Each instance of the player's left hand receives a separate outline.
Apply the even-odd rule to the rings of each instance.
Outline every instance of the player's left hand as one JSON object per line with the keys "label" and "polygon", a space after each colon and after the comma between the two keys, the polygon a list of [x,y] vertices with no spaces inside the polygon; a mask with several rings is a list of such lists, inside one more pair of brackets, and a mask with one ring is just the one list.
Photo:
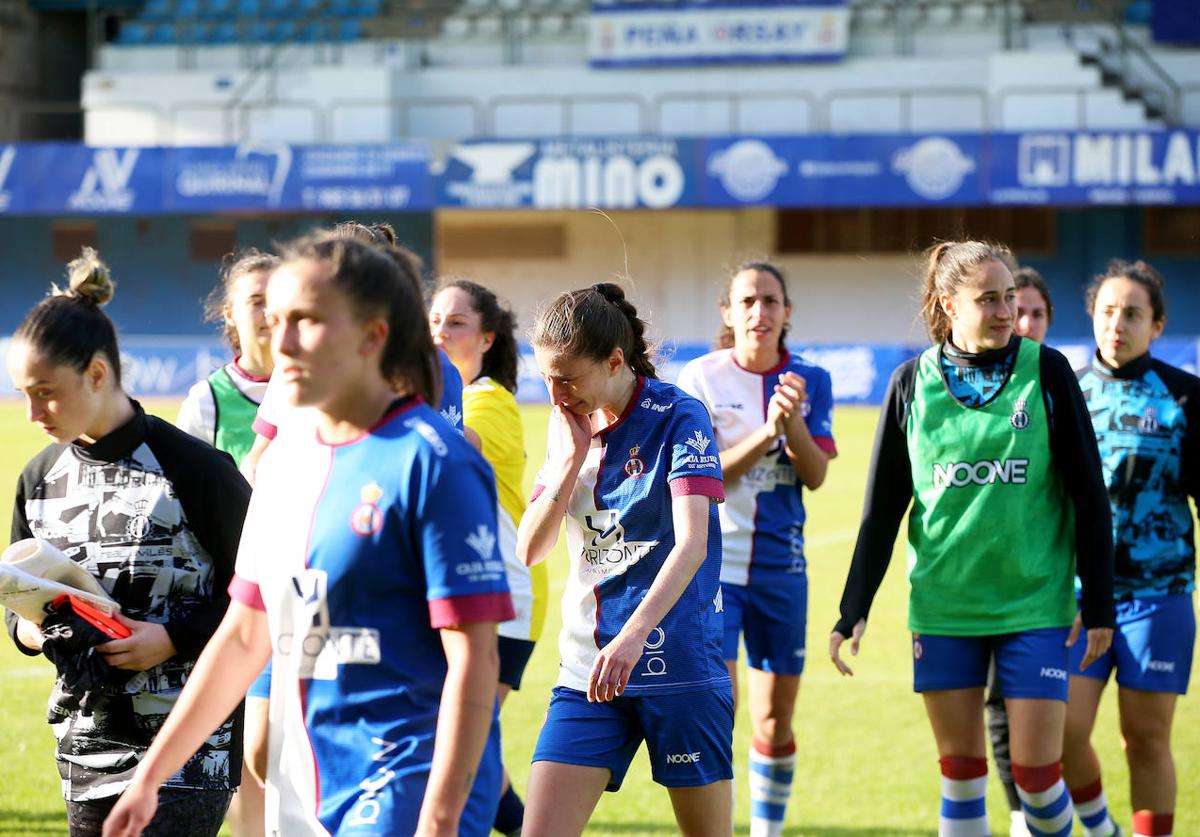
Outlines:
{"label": "player's left hand", "polygon": [[[1091,628],[1086,631],[1087,643],[1084,657],[1080,665],[1079,671],[1083,671],[1108,651],[1111,646],[1114,631],[1110,628]],[[1082,629],[1082,618],[1081,613],[1077,613],[1066,643],[1067,648],[1073,646],[1078,639]]]}
{"label": "player's left hand", "polygon": [[138,837],[153,818],[158,805],[158,789],[154,787],[146,788],[136,780],[123,792],[103,823],[102,837]]}
{"label": "player's left hand", "polygon": [[133,671],[145,671],[175,655],[176,649],[164,626],[160,624],[133,620],[117,612],[114,617],[132,631],[132,635],[126,638],[113,640],[96,646],[96,650],[103,655],[105,662],[112,667]]}
{"label": "player's left hand", "polygon": [[790,423],[798,420],[802,421],[808,414],[808,399],[805,379],[795,372],[787,371],[782,374],[774,391],[783,396],[790,407],[785,413],[785,421]]}
{"label": "player's left hand", "polygon": [[645,639],[627,635],[622,631],[599,652],[589,677],[588,694],[588,702],[602,702],[612,700],[622,695],[634,668],[642,656]]}

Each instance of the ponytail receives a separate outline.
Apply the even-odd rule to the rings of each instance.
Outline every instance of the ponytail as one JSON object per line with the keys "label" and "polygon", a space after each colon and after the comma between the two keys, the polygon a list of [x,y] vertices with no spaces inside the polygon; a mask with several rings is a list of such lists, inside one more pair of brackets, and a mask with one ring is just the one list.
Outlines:
{"label": "ponytail", "polygon": [[553,299],[540,313],[529,337],[533,345],[571,356],[600,360],[607,358],[614,348],[620,348],[630,369],[636,374],[650,378],[658,378],[645,335],[646,325],[618,285],[611,283],[596,283],[589,288],[563,293]]}
{"label": "ponytail", "polygon": [[950,336],[952,328],[951,321],[941,302],[941,296],[951,296],[965,282],[969,274],[985,262],[995,260],[1007,265],[1013,262],[1012,252],[1005,246],[979,241],[939,242],[925,251],[926,268],[922,286],[921,313],[930,336],[936,344],[945,342]]}

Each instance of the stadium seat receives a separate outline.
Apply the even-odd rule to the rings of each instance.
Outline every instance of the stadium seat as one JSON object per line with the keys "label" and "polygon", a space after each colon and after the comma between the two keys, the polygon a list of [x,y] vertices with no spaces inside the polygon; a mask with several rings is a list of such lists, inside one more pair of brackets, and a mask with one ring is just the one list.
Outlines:
{"label": "stadium seat", "polygon": [[204,20],[216,21],[233,19],[234,13],[234,5],[233,0],[201,0],[199,13],[199,17]]}
{"label": "stadium seat", "polygon": [[206,43],[208,39],[209,27],[207,23],[197,20],[188,20],[180,24],[179,31],[177,38],[177,43],[190,45]]}
{"label": "stadium seat", "polygon": [[176,41],[176,27],[174,23],[168,23],[164,22],[151,25],[146,44],[161,45],[174,44]]}
{"label": "stadium seat", "polygon": [[176,0],[175,11],[175,19],[180,20],[193,19],[199,17],[200,8],[200,4],[199,0]]}
{"label": "stadium seat", "polygon": [[501,35],[502,27],[502,21],[500,17],[495,15],[486,15],[475,18],[474,25],[474,33],[478,36],[484,38],[497,38]]}
{"label": "stadium seat", "polygon": [[260,11],[260,0],[235,0],[235,5],[237,16],[248,21],[259,17]]}
{"label": "stadium seat", "polygon": [[209,42],[213,44],[232,44],[238,42],[237,25],[232,21],[218,21],[211,27],[209,35]]}
{"label": "stadium seat", "polygon": [[147,43],[150,36],[150,24],[137,20],[122,21],[116,43],[124,45],[141,45]]}
{"label": "stadium seat", "polygon": [[442,33],[446,38],[464,38],[469,36],[471,32],[472,23],[469,18],[458,16],[447,17],[443,22]]}
{"label": "stadium seat", "polygon": [[346,19],[337,22],[334,34],[335,39],[342,42],[348,42],[362,39],[363,35],[363,30],[361,21],[357,19]]}
{"label": "stadium seat", "polygon": [[375,17],[380,15],[383,11],[382,0],[353,0],[351,7],[351,15],[359,17]]}
{"label": "stadium seat", "polygon": [[138,17],[141,21],[152,22],[165,21],[172,20],[175,15],[174,3],[170,0],[147,0],[139,12]]}

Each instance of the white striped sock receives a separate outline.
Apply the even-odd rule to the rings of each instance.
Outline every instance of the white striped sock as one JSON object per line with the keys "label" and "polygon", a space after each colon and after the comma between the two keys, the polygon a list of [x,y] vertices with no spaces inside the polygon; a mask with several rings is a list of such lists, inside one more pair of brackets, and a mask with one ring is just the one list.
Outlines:
{"label": "white striped sock", "polygon": [[[1069,837],[1073,825],[1074,811],[1065,783],[1061,778],[1047,790],[1036,792],[1026,791],[1018,785],[1018,791],[1031,831],[1053,837]],[[1045,815],[1038,813],[1047,808],[1057,808],[1065,801],[1056,814]]]}

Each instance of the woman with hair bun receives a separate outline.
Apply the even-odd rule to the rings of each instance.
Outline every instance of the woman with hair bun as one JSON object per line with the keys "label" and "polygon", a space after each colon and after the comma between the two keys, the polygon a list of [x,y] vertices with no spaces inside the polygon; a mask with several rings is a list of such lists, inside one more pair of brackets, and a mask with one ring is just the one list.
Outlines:
{"label": "woman with hair bun", "polygon": [[1149,349],[1166,324],[1165,284],[1156,270],[1144,262],[1114,261],[1088,288],[1086,299],[1098,348],[1090,365],[1078,374],[1101,455],[1112,515],[1115,561],[1116,632],[1111,650],[1089,666],[1079,667],[1080,655],[1073,650],[1063,770],[1088,837],[1105,837],[1120,831],[1109,814],[1101,782],[1101,766],[1090,739],[1103,689],[1115,671],[1121,732],[1129,770],[1134,836],[1159,837],[1172,834],[1177,791],[1170,739],[1177,697],[1187,692],[1196,637],[1194,517],[1187,498],[1200,499],[1200,379],[1153,357]]}
{"label": "woman with hair bun", "polygon": [[659,381],[644,338],[645,325],[618,285],[601,284],[556,296],[539,315],[530,339],[552,402],[547,455],[518,532],[517,555],[529,566],[542,561],[553,547],[565,517],[570,573],[563,598],[559,677],[533,757],[523,833],[526,837],[580,835],[604,790],[617,791],[636,751],[645,740],[655,781],[668,788],[679,830],[688,835],[731,835],[731,803],[733,706],[728,674],[721,655],[720,532],[716,506],[725,497],[711,422],[703,406],[678,388]]}
{"label": "woman with hair bun", "polygon": [[[526,507],[523,485],[526,461],[523,426],[516,396],[519,356],[514,313],[487,288],[465,279],[443,281],[430,303],[429,322],[435,346],[444,351],[465,382],[462,399],[464,432],[492,467],[500,503],[498,514],[500,544],[517,618],[499,625],[500,684],[498,697],[502,705],[510,692],[520,688],[521,678],[545,623],[549,577],[545,563],[528,568],[516,558],[516,532]],[[512,786],[506,770],[504,790],[493,827],[503,834],[520,833],[525,806]]]}
{"label": "woman with hair bun", "polygon": [[[107,268],[90,248],[69,265],[70,287],[41,301],[25,318],[12,338],[7,360],[10,376],[26,400],[28,421],[38,424],[54,441],[23,468],[13,509],[12,541],[37,536],[87,568],[122,608],[116,617],[130,635],[93,646],[102,664],[87,680],[77,677],[91,650],[62,649],[63,636],[44,621],[47,633],[33,623],[9,613],[8,629],[22,653],[51,655],[59,672],[49,706],[71,835],[99,835],[104,818],[128,785],[227,608],[235,556],[250,491],[229,457],[146,412],[122,389],[116,331],[101,307],[114,295]],[[155,787],[162,804],[145,835],[216,835],[239,779],[241,766],[241,713],[233,705],[218,716],[199,739],[195,754],[164,775]]]}
{"label": "woman with hair bun", "polygon": [[[992,657],[1008,711],[1013,776],[1031,833],[1068,837],[1074,811],[1062,775],[1062,739],[1067,697],[1068,646],[1077,644],[1084,667],[1104,655],[1112,639],[1112,533],[1096,522],[1108,519],[1107,500],[1087,409],[1067,360],[1057,351],[1014,335],[1015,292],[1004,249],[980,241],[940,243],[929,251],[921,308],[934,345],[892,374],[877,434],[862,522],[829,651],[833,664],[846,676],[854,673],[841,658],[841,646],[849,638],[851,654],[858,653],[871,603],[886,571],[901,519],[909,508],[909,626],[913,634],[914,690],[922,694],[938,750],[942,776],[941,835],[988,834],[985,800],[987,767],[983,716],[984,690]],[[1081,620],[1075,620],[1075,572],[1082,581]]]}

